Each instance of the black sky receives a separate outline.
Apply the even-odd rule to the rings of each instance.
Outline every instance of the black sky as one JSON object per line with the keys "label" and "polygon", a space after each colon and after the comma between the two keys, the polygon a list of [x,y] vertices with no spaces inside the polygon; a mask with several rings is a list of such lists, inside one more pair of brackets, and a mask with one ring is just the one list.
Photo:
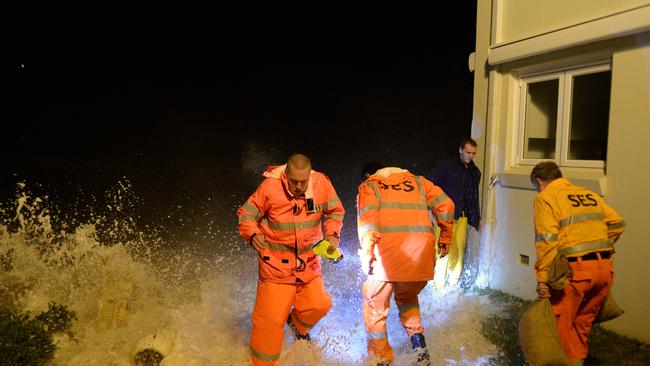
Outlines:
{"label": "black sky", "polygon": [[1,66],[6,77],[2,151],[2,184],[7,189],[20,179],[41,183],[65,193],[82,189],[98,193],[122,177],[128,177],[147,200],[215,192],[247,192],[258,183],[257,171],[272,162],[279,163],[291,152],[302,151],[312,156],[315,167],[328,173],[336,184],[356,185],[358,166],[370,159],[388,161],[427,175],[438,160],[453,153],[456,140],[470,133],[473,75],[467,70],[467,55],[474,50],[475,4],[459,2],[445,9],[435,2],[359,2],[251,1],[239,0],[197,3],[156,1],[108,2],[14,2],[9,5],[3,28],[8,40]]}

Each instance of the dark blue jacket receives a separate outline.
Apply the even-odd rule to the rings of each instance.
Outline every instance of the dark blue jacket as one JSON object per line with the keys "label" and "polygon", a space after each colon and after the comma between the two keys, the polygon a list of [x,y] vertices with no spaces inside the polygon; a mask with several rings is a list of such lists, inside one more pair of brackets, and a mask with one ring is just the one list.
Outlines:
{"label": "dark blue jacket", "polygon": [[478,188],[481,176],[481,173],[473,161],[469,163],[467,167],[463,164],[459,156],[451,159],[445,160],[439,163],[434,172],[431,180],[445,192],[452,200],[456,204],[455,218],[460,217],[462,212],[468,217],[468,223],[472,226],[478,229],[480,221],[480,212]]}

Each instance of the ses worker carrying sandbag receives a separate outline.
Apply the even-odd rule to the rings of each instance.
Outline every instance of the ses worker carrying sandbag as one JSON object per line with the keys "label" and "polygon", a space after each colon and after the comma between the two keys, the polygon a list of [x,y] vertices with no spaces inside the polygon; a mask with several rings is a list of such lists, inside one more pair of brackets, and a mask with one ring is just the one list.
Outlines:
{"label": "ses worker carrying sandbag", "polygon": [[[572,185],[562,174],[555,162],[543,162],[536,165],[529,176],[538,193],[534,203],[535,240],[537,259],[535,266],[539,299],[523,316],[520,323],[520,342],[528,363],[532,365],[582,365],[588,353],[588,338],[594,322],[612,319],[622,313],[609,294],[613,284],[614,270],[612,260],[615,244],[625,227],[625,222],[599,195],[585,188]],[[554,318],[555,330],[549,320]]]}

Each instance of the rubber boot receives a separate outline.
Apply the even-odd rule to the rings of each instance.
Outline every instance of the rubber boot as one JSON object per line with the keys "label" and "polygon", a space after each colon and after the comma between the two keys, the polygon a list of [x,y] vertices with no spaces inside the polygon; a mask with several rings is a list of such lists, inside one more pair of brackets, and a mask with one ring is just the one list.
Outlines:
{"label": "rubber boot", "polygon": [[303,340],[309,342],[311,342],[311,338],[309,333],[304,334],[304,335],[300,333],[296,327],[293,324],[289,315],[287,322],[288,325],[294,334],[295,340],[300,341],[298,340]]}
{"label": "rubber boot", "polygon": [[421,333],[417,333],[410,337],[412,345],[414,351],[418,352],[417,366],[430,366],[430,357],[425,341],[424,335]]}

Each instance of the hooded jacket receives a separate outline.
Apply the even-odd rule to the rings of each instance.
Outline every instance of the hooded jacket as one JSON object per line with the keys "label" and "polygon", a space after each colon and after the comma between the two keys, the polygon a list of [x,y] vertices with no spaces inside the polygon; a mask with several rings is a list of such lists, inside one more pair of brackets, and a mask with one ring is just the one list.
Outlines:
{"label": "hooded jacket", "polygon": [[269,167],[263,175],[267,177],[237,212],[239,232],[243,239],[249,243],[254,235],[265,235],[266,247],[258,255],[260,282],[291,283],[308,282],[313,278],[321,274],[320,257],[314,254],[311,246],[327,236],[339,237],[344,213],[344,209],[330,181],[326,175],[312,170],[306,192],[303,196],[294,197],[289,190],[285,171],[286,165]]}
{"label": "hooded jacket", "polygon": [[432,213],[441,229],[439,243],[451,244],[454,203],[439,187],[423,177],[414,175],[406,170],[392,167],[380,169],[359,186],[357,207],[359,239],[361,243],[367,242],[366,237],[379,234],[380,238],[375,244],[370,258],[362,256],[362,265],[370,278],[382,281],[422,281],[432,279],[435,262],[434,231],[429,212]]}

